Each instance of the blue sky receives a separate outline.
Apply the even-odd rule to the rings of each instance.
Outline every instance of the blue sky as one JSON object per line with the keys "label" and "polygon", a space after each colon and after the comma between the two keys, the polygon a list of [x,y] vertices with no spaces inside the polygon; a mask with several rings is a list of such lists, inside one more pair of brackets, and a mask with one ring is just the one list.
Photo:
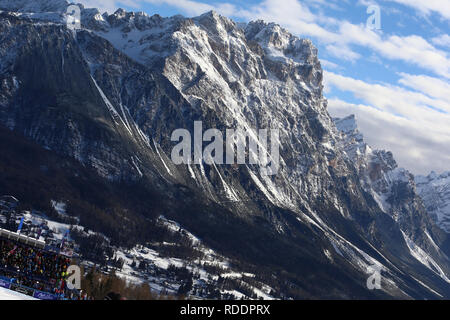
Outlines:
{"label": "blue sky", "polygon": [[[400,165],[418,174],[427,174],[431,171],[450,171],[450,0],[254,0],[246,1],[226,0],[222,1],[184,0],[78,0],[88,7],[98,7],[111,13],[120,7],[133,11],[143,11],[149,14],[195,16],[212,9],[235,20],[244,22],[259,19],[278,23],[296,35],[311,39],[318,48],[325,74],[325,95],[329,100],[329,111],[334,116],[357,115],[359,125],[368,142],[375,147],[393,151]],[[366,10],[371,4],[380,7],[381,30],[367,29],[366,22],[370,16]]]}

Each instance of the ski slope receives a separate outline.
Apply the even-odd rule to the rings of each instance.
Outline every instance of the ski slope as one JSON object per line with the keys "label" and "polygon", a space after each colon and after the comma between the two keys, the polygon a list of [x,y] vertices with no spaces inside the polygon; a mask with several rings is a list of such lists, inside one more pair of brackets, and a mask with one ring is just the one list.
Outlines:
{"label": "ski slope", "polygon": [[29,296],[13,291],[0,287],[0,300],[39,300]]}

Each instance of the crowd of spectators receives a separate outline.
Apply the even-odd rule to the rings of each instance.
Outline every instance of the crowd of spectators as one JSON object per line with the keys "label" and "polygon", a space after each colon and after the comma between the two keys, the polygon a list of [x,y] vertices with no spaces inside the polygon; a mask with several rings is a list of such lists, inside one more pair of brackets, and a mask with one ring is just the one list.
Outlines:
{"label": "crowd of spectators", "polygon": [[70,265],[71,260],[67,257],[28,246],[8,240],[0,238],[0,269],[3,275],[9,277],[16,283],[32,288],[56,294],[64,294],[66,287],[66,280],[68,276],[67,270]]}

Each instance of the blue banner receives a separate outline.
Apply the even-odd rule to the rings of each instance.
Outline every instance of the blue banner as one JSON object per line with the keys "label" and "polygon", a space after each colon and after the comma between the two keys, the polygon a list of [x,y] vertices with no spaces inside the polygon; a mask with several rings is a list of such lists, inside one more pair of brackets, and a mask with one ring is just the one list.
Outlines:
{"label": "blue banner", "polygon": [[12,284],[10,279],[9,278],[0,276],[0,287],[19,292],[23,294],[28,295],[40,300],[58,300],[59,298],[58,296],[50,293],[37,290],[24,286],[16,284]]}
{"label": "blue banner", "polygon": [[49,293],[38,291],[36,290],[33,295],[33,297],[42,300],[56,300],[58,299],[57,296],[54,295]]}
{"label": "blue banner", "polygon": [[21,233],[20,232],[23,226],[24,218],[23,216],[22,218],[19,225],[17,232],[17,233]]}

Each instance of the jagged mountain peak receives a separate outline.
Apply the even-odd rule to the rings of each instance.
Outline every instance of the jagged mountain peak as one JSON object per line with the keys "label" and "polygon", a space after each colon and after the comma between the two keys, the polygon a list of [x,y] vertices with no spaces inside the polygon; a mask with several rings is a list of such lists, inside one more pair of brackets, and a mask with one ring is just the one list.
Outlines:
{"label": "jagged mountain peak", "polygon": [[353,114],[346,117],[333,119],[337,129],[344,135],[344,148],[347,151],[350,158],[355,159],[362,157],[367,161],[379,164],[384,171],[391,171],[399,167],[392,152],[385,150],[374,150],[365,142],[363,134],[360,132],[356,115]]}
{"label": "jagged mountain peak", "polygon": [[336,118],[334,119],[337,129],[342,132],[346,134],[352,133],[359,132],[357,122],[356,116],[353,114],[343,118]]}
{"label": "jagged mountain peak", "polygon": [[[145,21],[151,19],[151,16],[150,16],[146,13],[142,11],[135,12],[133,11],[127,11],[122,8],[118,8],[113,14],[109,15],[105,14],[107,15],[109,19],[117,21],[131,21],[129,20],[138,21],[142,20]],[[155,19],[156,18],[160,15],[154,15]]]}
{"label": "jagged mountain peak", "polygon": [[356,117],[355,115],[350,115],[343,118],[337,118],[333,119],[337,129],[342,133],[343,137],[343,143],[344,149],[347,153],[350,158],[354,160],[354,161],[362,156],[367,159],[373,151],[364,140],[363,134],[359,130]]}
{"label": "jagged mountain peak", "polygon": [[121,8],[120,8],[116,10],[112,15],[118,18],[125,18],[127,15],[127,11],[125,9]]}
{"label": "jagged mountain peak", "polygon": [[234,21],[226,17],[221,15],[212,9],[211,11],[205,13],[197,17],[194,17],[192,20],[196,22],[203,27],[217,36],[222,36],[226,33],[232,33],[238,31],[237,27]]}
{"label": "jagged mountain peak", "polygon": [[283,28],[278,24],[274,23],[266,22],[262,20],[257,20],[247,24],[245,31],[246,35],[249,40],[254,40],[260,43],[264,47],[270,50],[277,50],[282,52],[283,54],[297,62],[304,63],[318,63],[318,53],[317,49],[309,39],[303,39],[295,36],[287,30]]}
{"label": "jagged mountain peak", "polygon": [[105,14],[103,16],[108,23],[110,28],[121,27],[124,32],[129,32],[133,29],[138,29],[136,30],[143,31],[149,29],[153,27],[162,21],[162,18],[158,15],[150,16],[144,12],[128,12],[123,9],[119,9],[111,15]]}
{"label": "jagged mountain peak", "polygon": [[394,207],[399,203],[392,200],[393,195],[398,194],[398,189],[401,186],[408,190],[411,194],[415,194],[414,176],[408,171],[399,167],[392,152],[384,150],[380,150],[372,149],[364,140],[364,136],[359,130],[356,115],[351,115],[344,118],[338,118],[334,119],[337,128],[343,136],[341,147],[355,166],[359,173],[361,180],[366,191],[373,195],[382,210],[393,217],[398,220],[403,218],[399,215],[399,209]]}
{"label": "jagged mountain peak", "polygon": [[216,11],[215,10],[211,10],[204,13],[197,17],[199,19],[210,19],[214,20],[218,22],[225,20],[225,21],[229,21],[231,20],[224,16],[223,16]]}

